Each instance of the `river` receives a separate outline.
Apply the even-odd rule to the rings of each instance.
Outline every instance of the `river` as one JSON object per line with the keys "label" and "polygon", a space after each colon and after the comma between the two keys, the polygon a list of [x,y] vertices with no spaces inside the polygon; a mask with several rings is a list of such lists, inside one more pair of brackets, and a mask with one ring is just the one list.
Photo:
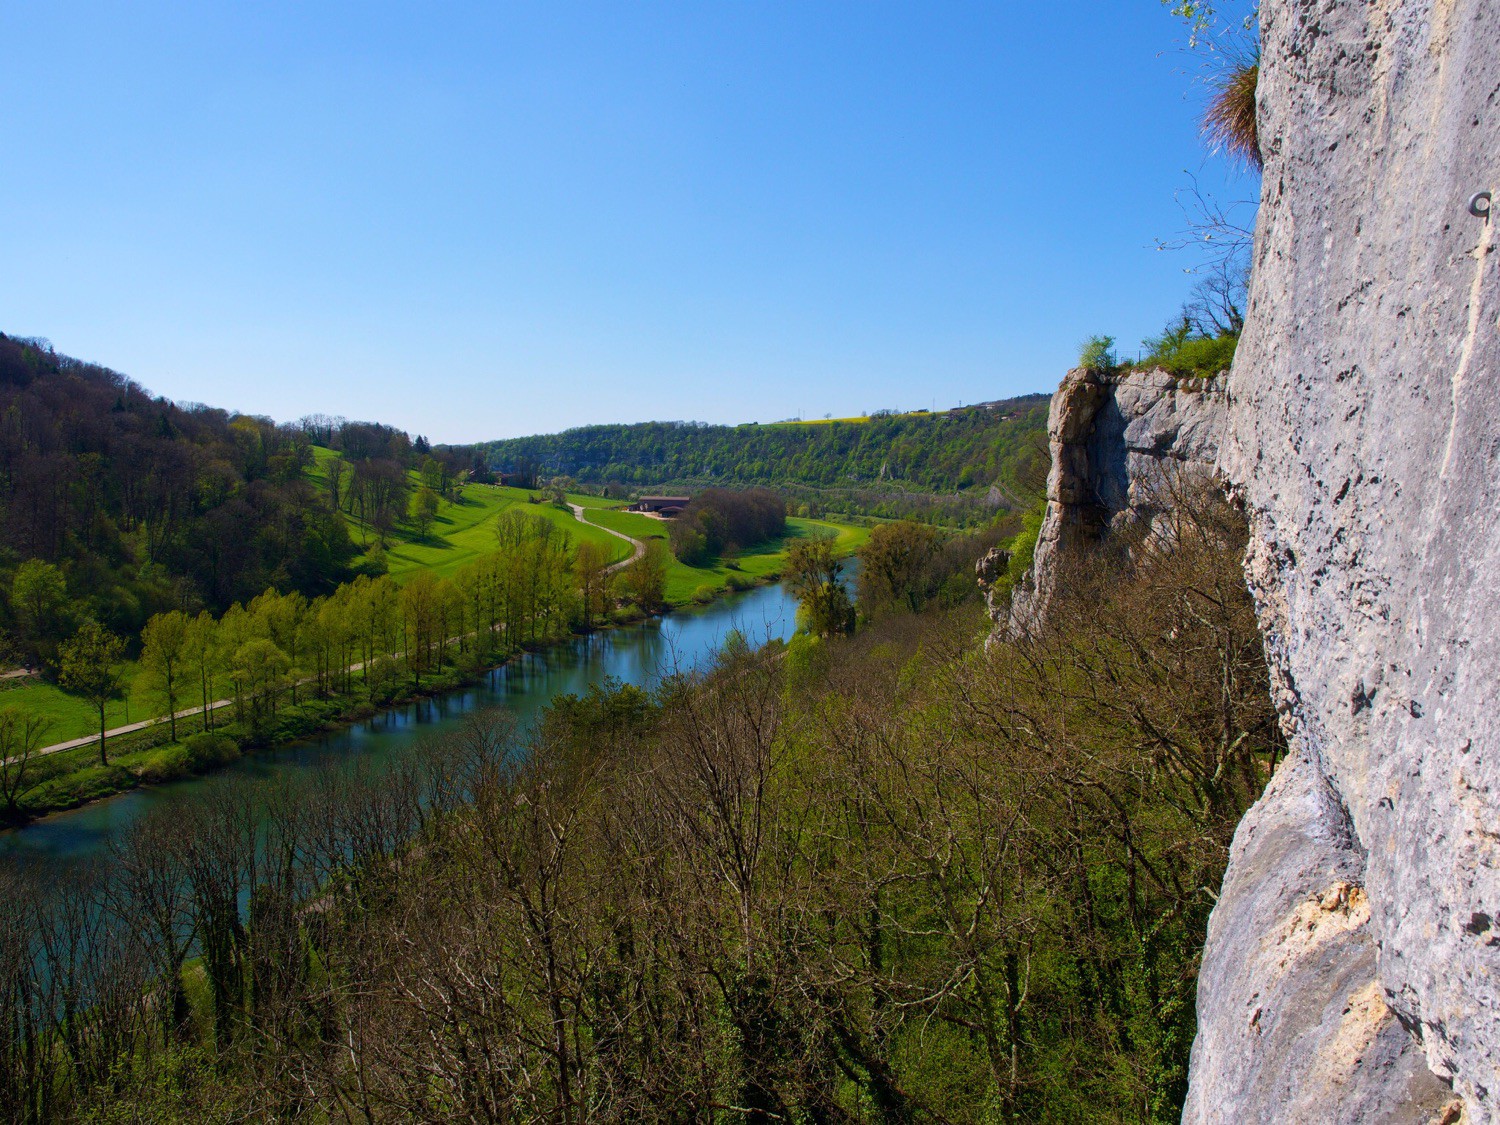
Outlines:
{"label": "river", "polygon": [[378,765],[406,753],[416,740],[455,729],[465,715],[484,708],[504,707],[526,725],[559,694],[583,692],[609,678],[641,686],[655,685],[664,674],[700,667],[713,658],[731,631],[738,629],[751,644],[791,637],[795,627],[796,599],[779,583],[719,599],[705,607],[678,610],[669,616],[573,639],[521,657],[487,674],[480,682],[448,694],[383,711],[372,718],[332,732],[271,750],[257,751],[212,775],[136,790],[46,818],[23,829],[0,834],[0,862],[63,863],[97,856],[152,806],[184,801],[232,776],[267,778],[290,771],[305,771],[327,761],[360,758]]}

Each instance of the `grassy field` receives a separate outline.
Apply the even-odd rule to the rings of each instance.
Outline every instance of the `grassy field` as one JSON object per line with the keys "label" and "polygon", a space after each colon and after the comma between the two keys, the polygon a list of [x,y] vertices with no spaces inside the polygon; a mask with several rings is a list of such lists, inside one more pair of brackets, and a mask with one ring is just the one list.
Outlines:
{"label": "grassy field", "polygon": [[[30,714],[43,716],[49,723],[43,742],[48,745],[98,733],[98,714],[92,704],[63,690],[54,684],[37,679],[25,679],[16,686],[0,686],[0,708],[17,706]],[[111,727],[152,717],[159,709],[148,706],[141,698],[115,700],[106,706],[106,722]],[[132,662],[125,666],[123,675],[125,684],[134,684],[137,666]]]}
{"label": "grassy field", "polygon": [[[611,562],[628,557],[630,546],[603,531],[580,524],[569,510],[561,509],[548,502],[531,504],[531,498],[542,494],[514,488],[474,484],[463,486],[458,503],[441,502],[436,519],[427,537],[419,537],[414,528],[400,527],[394,533],[386,553],[386,569],[397,582],[422,569],[446,578],[477,557],[494,549],[493,526],[497,515],[519,504],[530,514],[547,519],[567,531],[573,543],[591,539],[605,548]],[[374,546],[376,536],[354,515],[343,514],[355,544]],[[317,486],[323,486],[326,463],[337,455],[333,451],[314,446],[315,463],[310,475]],[[595,496],[571,495],[567,499],[586,508],[599,508],[615,503]]]}
{"label": "grassy field", "polygon": [[[711,567],[691,567],[673,559],[668,570],[666,596],[674,605],[712,597],[736,581],[760,579],[781,573],[789,543],[802,538],[833,537],[839,554],[853,553],[868,537],[868,529],[816,520],[792,518],[788,520],[789,533],[784,539],[763,544],[742,553],[734,560],[720,560]],[[642,540],[667,537],[667,524],[649,517],[623,511],[591,510],[586,514],[589,520]]]}

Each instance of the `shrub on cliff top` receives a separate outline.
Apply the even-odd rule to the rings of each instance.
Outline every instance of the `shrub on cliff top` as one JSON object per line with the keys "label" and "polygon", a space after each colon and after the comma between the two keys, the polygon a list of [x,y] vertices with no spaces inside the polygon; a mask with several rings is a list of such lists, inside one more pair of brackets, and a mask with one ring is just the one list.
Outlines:
{"label": "shrub on cliff top", "polygon": [[1116,356],[1114,350],[1115,338],[1106,334],[1088,337],[1081,345],[1080,352],[1079,365],[1084,368],[1104,371],[1111,370],[1117,366]]}
{"label": "shrub on cliff top", "polygon": [[1147,356],[1136,366],[1144,368],[1159,367],[1179,376],[1210,377],[1230,368],[1239,336],[1233,332],[1212,336],[1195,333],[1191,320],[1184,314],[1176,321],[1168,325],[1160,336],[1148,338],[1142,342]]}

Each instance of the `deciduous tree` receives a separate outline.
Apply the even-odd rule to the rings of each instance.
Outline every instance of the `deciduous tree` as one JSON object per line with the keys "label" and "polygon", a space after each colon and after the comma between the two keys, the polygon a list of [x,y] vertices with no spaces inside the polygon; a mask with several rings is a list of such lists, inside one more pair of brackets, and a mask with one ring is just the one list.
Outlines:
{"label": "deciduous tree", "polygon": [[19,800],[36,784],[31,762],[50,723],[46,718],[18,707],[0,708],[0,801],[4,801],[4,812],[6,819],[13,821],[20,819]]}
{"label": "deciduous tree", "polygon": [[608,558],[603,547],[595,542],[585,540],[579,544],[574,557],[574,575],[580,594],[584,628],[591,628],[607,611],[607,580]]}
{"label": "deciduous tree", "polygon": [[625,598],[647,613],[657,612],[666,606],[665,593],[667,573],[669,564],[669,552],[661,540],[647,540],[645,551],[641,558],[619,572],[619,586]]}
{"label": "deciduous tree", "polygon": [[21,564],[12,580],[11,602],[23,640],[30,655],[41,663],[50,663],[56,654],[55,645],[61,626],[61,617],[66,600],[66,588],[62,572],[54,565],[39,559],[31,559]]}
{"label": "deciduous tree", "polygon": [[142,632],[141,675],[138,683],[150,698],[159,702],[167,712],[171,739],[176,742],[176,712],[184,681],[190,654],[189,638],[191,623],[184,613],[174,610],[150,618]]}
{"label": "deciduous tree", "polygon": [[424,538],[428,535],[439,511],[439,494],[430,486],[424,485],[412,496],[410,516],[420,536]]}
{"label": "deciduous tree", "polygon": [[855,609],[842,580],[842,562],[834,553],[831,541],[823,538],[795,543],[787,554],[786,578],[799,599],[807,628],[813,634],[821,636],[844,634],[853,631],[856,619]]}
{"label": "deciduous tree", "polygon": [[60,653],[61,665],[60,681],[64,687],[79,694],[97,709],[100,727],[99,753],[101,765],[108,765],[106,746],[106,708],[108,703],[119,696],[122,688],[121,661],[125,648],[124,641],[94,620],[88,618],[71,639],[63,645]]}

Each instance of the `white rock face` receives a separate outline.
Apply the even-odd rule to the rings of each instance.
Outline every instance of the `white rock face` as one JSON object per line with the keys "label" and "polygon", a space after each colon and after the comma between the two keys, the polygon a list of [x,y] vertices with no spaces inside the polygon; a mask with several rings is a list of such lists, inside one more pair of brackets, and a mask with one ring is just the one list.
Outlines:
{"label": "white rock face", "polygon": [[1229,383],[1228,425],[1218,463],[1248,504],[1253,537],[1246,571],[1257,602],[1294,755],[1238,831],[1202,967],[1187,1121],[1491,1121],[1500,1118],[1500,470],[1500,219],[1469,214],[1472,193],[1500,190],[1500,4],[1493,0],[1269,0],[1263,5],[1260,125],[1266,164],[1248,322]]}
{"label": "white rock face", "polygon": [[[1151,518],[1164,464],[1184,465],[1207,474],[1213,473],[1226,412],[1223,379],[1177,378],[1162,370],[1104,373],[1082,368],[1069,372],[1050,402],[1048,425],[1051,465],[1048,481],[1048,503],[1031,571],[1007,604],[992,604],[992,616],[1013,633],[1042,618],[1057,586],[1062,557],[1075,547],[1087,545],[1126,519]],[[979,565],[981,582],[990,581],[999,568],[987,560]]]}

